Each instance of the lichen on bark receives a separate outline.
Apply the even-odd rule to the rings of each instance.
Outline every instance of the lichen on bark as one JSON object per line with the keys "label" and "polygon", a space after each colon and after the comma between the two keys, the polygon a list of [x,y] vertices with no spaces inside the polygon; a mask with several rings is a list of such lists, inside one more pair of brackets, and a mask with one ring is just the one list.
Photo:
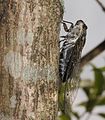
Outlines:
{"label": "lichen on bark", "polygon": [[58,98],[57,91],[58,69],[58,58],[59,53],[58,42],[59,38],[60,22],[62,18],[63,13],[61,4],[59,0],[4,0],[0,2],[0,119],[3,120],[55,120],[57,115],[57,107],[58,105],[57,100]]}

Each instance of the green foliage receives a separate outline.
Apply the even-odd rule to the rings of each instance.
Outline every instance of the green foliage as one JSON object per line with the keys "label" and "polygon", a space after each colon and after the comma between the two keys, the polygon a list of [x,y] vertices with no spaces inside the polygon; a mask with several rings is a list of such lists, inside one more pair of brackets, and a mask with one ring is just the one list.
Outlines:
{"label": "green foliage", "polygon": [[59,115],[60,120],[71,120],[71,118],[64,114],[63,113],[60,117]]}
{"label": "green foliage", "polygon": [[[105,73],[104,75],[105,71],[105,67],[102,67],[98,68],[95,66],[91,64],[91,65],[93,69],[94,76],[94,80],[82,80],[80,86],[83,91],[87,97],[87,100],[85,101],[83,101],[76,106],[80,107],[84,107],[85,109],[85,113],[83,113],[83,116],[80,116],[79,113],[72,110],[71,111],[70,115],[75,116],[77,119],[78,120],[82,119],[85,114],[90,113],[90,117],[93,113],[93,109],[98,106],[104,106],[105,104]],[[97,113],[97,115],[103,117],[101,118],[105,118],[105,113]],[[63,115],[60,120],[69,120],[65,117],[64,116],[66,115]]]}
{"label": "green foliage", "polygon": [[105,96],[103,96],[103,94],[105,91],[104,92],[105,88],[105,78],[104,74],[105,70],[105,67],[97,68],[96,66],[92,65],[94,74],[94,82],[90,82],[91,84],[92,85],[88,85],[83,87],[82,88],[86,95],[88,99],[88,100],[83,102],[79,104],[79,106],[83,106],[86,110],[86,113],[90,112],[91,114],[93,110],[96,106],[101,106],[105,105]]}
{"label": "green foliage", "polygon": [[64,84],[62,83],[59,90],[59,109],[62,111],[64,111],[64,96],[65,86],[65,82]]}
{"label": "green foliage", "polygon": [[96,96],[99,95],[101,95],[103,91],[105,88],[105,78],[101,69],[97,68],[94,66],[93,65],[94,77],[94,88]]}

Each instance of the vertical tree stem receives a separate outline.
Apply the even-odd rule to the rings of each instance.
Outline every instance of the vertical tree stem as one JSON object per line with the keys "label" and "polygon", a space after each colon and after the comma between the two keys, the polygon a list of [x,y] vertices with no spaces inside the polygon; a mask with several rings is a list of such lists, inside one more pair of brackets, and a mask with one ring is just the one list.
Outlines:
{"label": "vertical tree stem", "polygon": [[2,0],[0,3],[0,120],[55,120],[57,113],[58,107],[57,109],[58,103],[57,87],[56,83],[58,79],[58,54],[59,49],[58,47],[59,33],[60,29],[59,28],[62,17],[63,12],[62,11],[62,7],[59,0]]}

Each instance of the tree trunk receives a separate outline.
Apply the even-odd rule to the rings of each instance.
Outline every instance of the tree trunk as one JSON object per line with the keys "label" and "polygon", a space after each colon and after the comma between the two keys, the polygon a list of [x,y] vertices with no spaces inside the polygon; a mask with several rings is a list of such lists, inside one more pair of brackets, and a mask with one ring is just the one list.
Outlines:
{"label": "tree trunk", "polygon": [[57,115],[58,107],[58,94],[57,90],[58,70],[58,56],[59,52],[58,44],[60,27],[60,22],[62,18],[63,10],[62,12],[62,7],[59,0],[1,0],[0,3],[0,120],[55,120]]}

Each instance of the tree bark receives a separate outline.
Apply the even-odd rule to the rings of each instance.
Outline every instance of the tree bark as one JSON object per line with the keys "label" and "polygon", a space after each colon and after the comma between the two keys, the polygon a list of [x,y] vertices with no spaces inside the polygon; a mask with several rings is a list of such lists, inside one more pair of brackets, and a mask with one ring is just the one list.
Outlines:
{"label": "tree bark", "polygon": [[58,57],[59,51],[58,44],[60,27],[60,22],[62,18],[63,13],[61,4],[59,0],[1,0],[0,3],[0,120],[55,120],[57,115],[58,107],[58,91],[57,87],[58,73]]}

